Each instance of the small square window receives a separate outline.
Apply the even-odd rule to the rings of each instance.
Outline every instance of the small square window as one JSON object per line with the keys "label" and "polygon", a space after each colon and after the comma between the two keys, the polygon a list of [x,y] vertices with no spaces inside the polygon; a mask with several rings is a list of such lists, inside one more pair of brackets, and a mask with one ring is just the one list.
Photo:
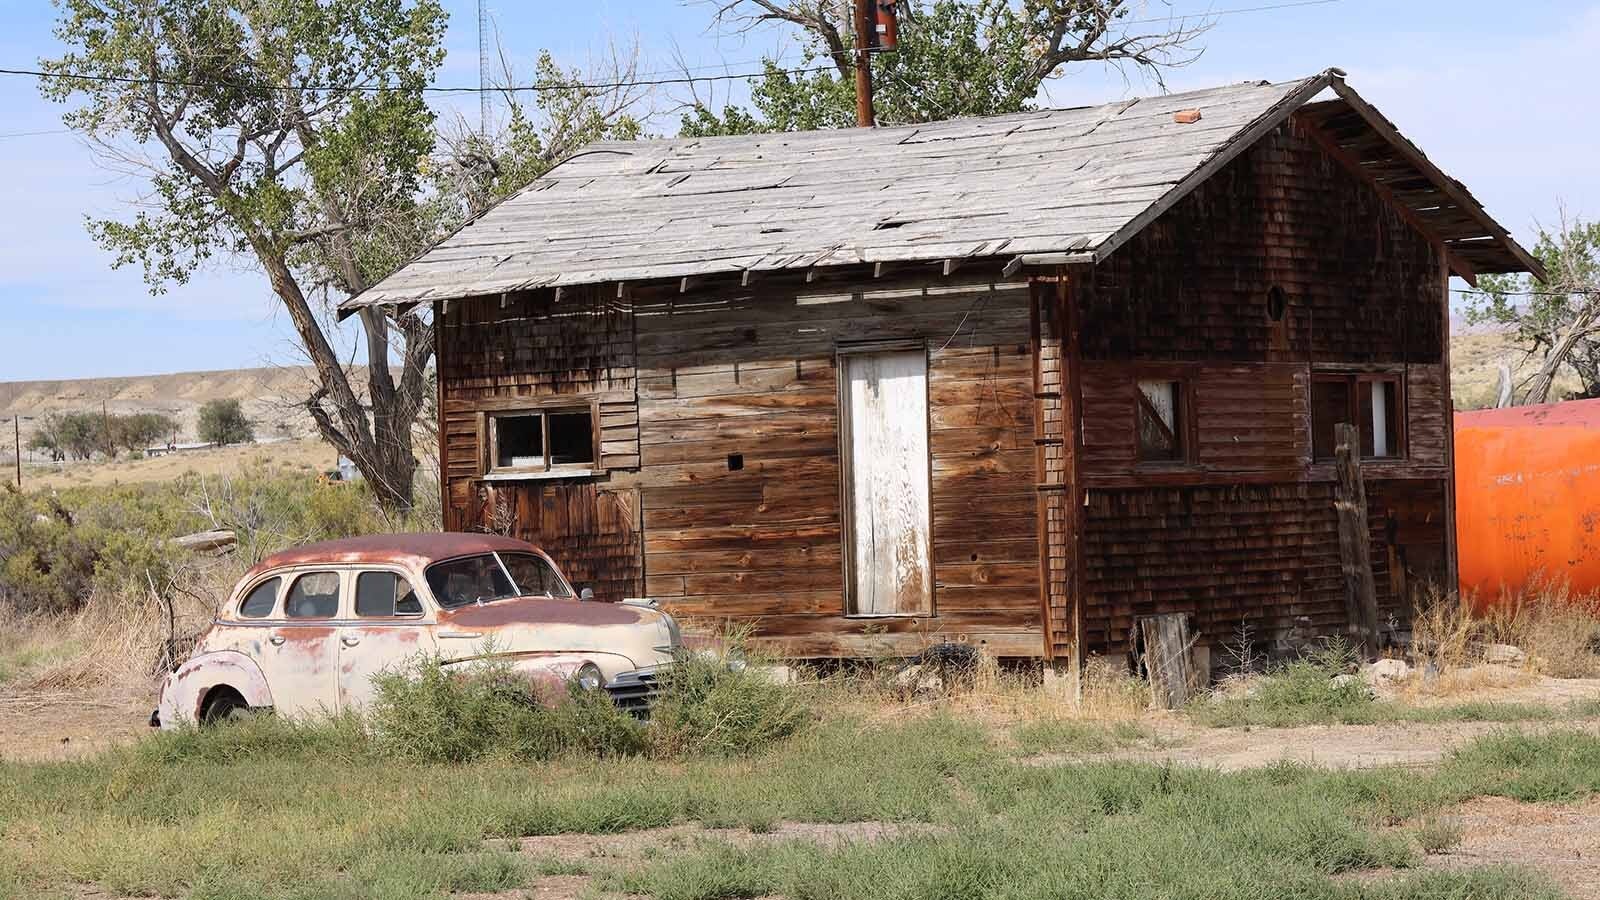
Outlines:
{"label": "small square window", "polygon": [[329,619],[338,616],[340,599],[340,575],[336,572],[325,571],[308,573],[298,577],[290,588],[284,604],[286,616],[291,619],[318,618]]}
{"label": "small square window", "polygon": [[1318,459],[1332,459],[1336,456],[1337,438],[1335,425],[1352,422],[1358,429],[1361,457],[1367,459],[1387,459],[1403,457],[1403,408],[1400,383],[1395,375],[1319,375],[1312,382],[1311,419],[1314,456]]}
{"label": "small square window", "polygon": [[490,473],[535,474],[567,469],[589,471],[598,460],[593,414],[591,408],[569,408],[492,414],[488,422],[489,438],[488,460]]}
{"label": "small square window", "polygon": [[1187,445],[1185,438],[1187,413],[1182,381],[1141,380],[1137,382],[1138,393],[1138,460],[1143,461],[1181,462],[1186,459]]}

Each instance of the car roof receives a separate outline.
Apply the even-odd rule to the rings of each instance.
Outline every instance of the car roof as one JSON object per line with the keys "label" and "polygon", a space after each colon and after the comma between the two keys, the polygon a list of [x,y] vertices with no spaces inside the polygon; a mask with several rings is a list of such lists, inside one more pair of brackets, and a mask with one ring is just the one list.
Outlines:
{"label": "car roof", "polygon": [[327,564],[382,564],[423,567],[440,560],[495,551],[538,552],[534,545],[495,534],[452,533],[406,533],[370,535],[317,542],[297,546],[267,557],[252,569],[247,578],[268,570],[288,566]]}

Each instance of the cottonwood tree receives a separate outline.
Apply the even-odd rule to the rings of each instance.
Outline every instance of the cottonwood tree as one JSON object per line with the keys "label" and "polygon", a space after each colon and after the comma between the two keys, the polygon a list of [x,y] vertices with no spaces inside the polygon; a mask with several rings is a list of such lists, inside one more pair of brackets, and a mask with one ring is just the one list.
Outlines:
{"label": "cottonwood tree", "polygon": [[1541,283],[1529,276],[1484,276],[1479,278],[1479,292],[1468,294],[1468,321],[1511,327],[1521,348],[1542,361],[1520,396],[1513,399],[1521,405],[1547,402],[1555,378],[1564,365],[1577,373],[1582,387],[1575,398],[1600,398],[1600,223],[1569,219],[1563,211],[1559,228],[1553,233],[1542,228],[1532,252],[1545,266],[1548,278]]}
{"label": "cottonwood tree", "polygon": [[[881,123],[898,124],[1015,112],[1028,108],[1045,81],[1063,75],[1072,63],[1095,62],[1139,72],[1164,86],[1164,72],[1198,58],[1198,40],[1210,26],[1205,18],[1162,18],[1155,24],[1140,18],[1146,5],[1132,0],[900,0],[898,49],[872,55],[875,109]],[[766,75],[751,89],[754,111],[696,96],[690,99],[681,127],[691,135],[843,127],[855,124],[853,25],[849,0],[712,0],[715,24],[726,31],[744,32],[770,23],[798,29],[805,44],[801,69],[821,68],[825,71],[793,73],[772,59],[765,60]]]}
{"label": "cottonwood tree", "polygon": [[336,352],[326,314],[330,306],[367,288],[464,220],[544,171],[578,142],[626,119],[607,92],[576,88],[581,79],[542,59],[537,109],[504,133],[482,138],[475,150],[486,164],[458,165],[448,144],[440,155],[435,115],[424,94],[443,60],[444,11],[437,0],[60,0],[56,34],[68,51],[40,64],[53,75],[40,81],[46,97],[76,105],[63,120],[90,141],[107,163],[146,178],[150,188],[130,220],[90,220],[90,231],[123,264],[142,264],[153,291],[184,280],[216,257],[250,260],[261,271],[286,311],[318,382],[304,404],[322,436],[356,464],[385,508],[409,508],[416,465],[412,428],[430,396],[428,369],[436,336],[425,312],[361,311],[365,366],[346,365]]}

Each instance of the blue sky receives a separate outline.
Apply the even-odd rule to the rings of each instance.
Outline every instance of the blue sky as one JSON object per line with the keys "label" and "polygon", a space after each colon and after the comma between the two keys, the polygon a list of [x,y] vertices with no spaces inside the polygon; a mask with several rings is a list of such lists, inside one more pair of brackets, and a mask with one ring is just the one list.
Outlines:
{"label": "blue sky", "polygon": [[[1287,8],[1219,16],[1199,62],[1168,75],[1169,88],[1179,90],[1254,79],[1282,80],[1336,66],[1449,173],[1462,180],[1515,235],[1528,240],[1538,224],[1554,224],[1562,202],[1570,215],[1600,217],[1600,122],[1592,72],[1600,51],[1600,2],[1529,2],[1513,7],[1483,0],[1336,0]],[[40,99],[33,79],[0,76],[0,192],[0,381],[109,376],[292,363],[298,360],[288,327],[262,277],[246,268],[224,265],[162,295],[152,297],[136,269],[111,270],[111,259],[84,233],[83,217],[123,214],[141,186],[103,168],[73,136],[58,131],[61,108]],[[540,48],[550,49],[564,64],[580,66],[601,54],[608,40],[639,42],[646,73],[673,69],[675,51],[696,68],[727,64],[732,71],[749,71],[764,53],[797,54],[787,32],[767,31],[732,37],[710,33],[708,6],[676,0],[593,0],[578,4],[548,0],[496,0],[490,4],[504,45],[525,70]],[[7,0],[0,7],[0,67],[26,68],[58,50],[51,31],[55,8],[46,0]],[[1156,86],[1097,68],[1078,68],[1049,84],[1041,105],[1069,106],[1153,93]],[[478,76],[474,0],[445,0],[452,15],[448,59],[439,83],[472,85]],[[1151,15],[1192,14],[1281,3],[1285,0],[1172,0],[1149,5]],[[658,131],[674,130],[673,93],[654,97]]]}

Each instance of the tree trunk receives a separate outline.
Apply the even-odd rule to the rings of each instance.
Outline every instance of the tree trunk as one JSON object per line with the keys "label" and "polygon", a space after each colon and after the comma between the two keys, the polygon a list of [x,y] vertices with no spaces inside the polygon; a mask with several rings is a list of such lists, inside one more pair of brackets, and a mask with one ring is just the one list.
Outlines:
{"label": "tree trunk", "polygon": [[1546,403],[1556,374],[1573,349],[1588,331],[1595,319],[1596,308],[1585,309],[1552,347],[1532,380],[1521,406]]}

